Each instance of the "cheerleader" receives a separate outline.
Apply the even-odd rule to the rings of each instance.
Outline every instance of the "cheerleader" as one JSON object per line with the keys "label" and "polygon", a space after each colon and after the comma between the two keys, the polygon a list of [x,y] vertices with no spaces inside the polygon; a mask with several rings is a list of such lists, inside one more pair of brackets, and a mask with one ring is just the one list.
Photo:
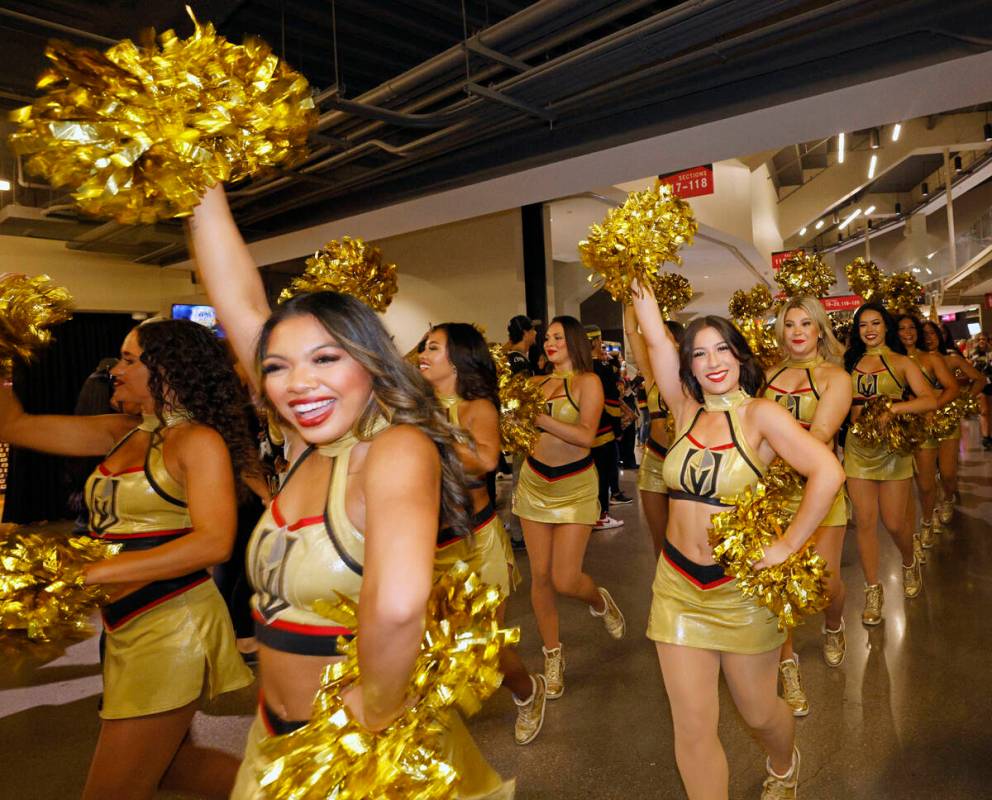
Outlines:
{"label": "cheerleader", "polygon": [[571,316],[553,318],[545,337],[544,350],[553,374],[534,378],[546,397],[546,412],[537,418],[537,424],[543,431],[532,454],[524,462],[513,498],[513,512],[520,517],[531,567],[531,599],[543,645],[547,699],[560,698],[564,690],[564,666],[556,600],[558,594],[584,601],[593,616],[601,618],[609,634],[617,640],[625,633],[625,618],[609,593],[581,569],[591,529],[600,516],[597,473],[590,453],[604,404],[602,386],[593,370],[589,341],[580,322]]}
{"label": "cheerleader", "polygon": [[[923,322],[924,340],[924,348],[926,352],[941,356],[964,393],[976,397],[981,395],[986,382],[985,377],[968,362],[952,344],[949,335],[936,323],[927,319]],[[958,489],[958,469],[961,429],[959,424],[952,434],[940,440],[938,455],[938,465],[943,496],[941,501],[937,506],[937,519],[941,525],[948,525],[953,518],[954,504],[959,500]]]}
{"label": "cheerleader", "polygon": [[[484,338],[474,326],[463,323],[444,323],[431,329],[419,358],[420,372],[432,386],[451,423],[469,434],[471,444],[459,444],[457,451],[469,480],[472,520],[470,537],[460,536],[443,529],[439,535],[435,570],[443,575],[457,560],[466,561],[488,584],[499,587],[504,599],[497,612],[501,625],[505,617],[506,599],[516,587],[520,578],[508,537],[487,489],[485,475],[496,469],[501,451],[496,370]],[[515,648],[503,648],[499,665],[504,685],[510,690],[518,710],[515,728],[515,741],[522,745],[534,740],[543,726],[546,684],[543,675],[530,676]]]}
{"label": "cheerleader", "polygon": [[[258,642],[261,690],[258,708],[232,798],[259,797],[260,744],[266,737],[295,730],[308,722],[324,668],[338,658],[337,638],[350,633],[344,619],[330,620],[314,611],[316,601],[334,602],[340,594],[358,603],[360,679],[344,696],[352,717],[371,731],[381,730],[404,711],[412,669],[421,646],[440,518],[457,533],[467,532],[469,501],[451,427],[439,414],[430,388],[397,351],[376,313],[356,299],[330,291],[299,295],[270,311],[262,281],[233,219],[221,186],[208,191],[193,215],[191,231],[198,267],[220,320],[242,364],[254,364],[265,399],[306,444],[254,532],[248,550],[248,572],[254,588],[253,607]],[[513,782],[504,783],[483,759],[457,715],[449,717],[449,757],[456,762],[460,798],[512,798]]]}
{"label": "cheerleader", "polygon": [[[644,378],[643,386],[646,391],[646,403],[650,421],[649,434],[644,446],[642,461],[638,469],[638,487],[643,511],[647,520],[656,559],[661,555],[668,515],[668,503],[667,488],[662,475],[663,464],[669,443],[668,412],[652,372],[646,348],[637,326],[636,316],[632,307],[627,305],[624,312],[625,331],[638,367]],[[677,321],[665,321],[675,340],[679,341],[683,328]]]}
{"label": "cheerleader", "polygon": [[[786,408],[802,427],[833,450],[838,430],[849,412],[852,396],[850,379],[840,366],[844,349],[834,336],[822,304],[815,297],[796,297],[787,301],[780,310],[775,325],[775,334],[786,360],[767,372],[765,396]],[[846,650],[843,611],[846,591],[841,576],[841,555],[848,516],[845,492],[842,487],[835,497],[828,513],[814,533],[817,552],[823,556],[828,566],[828,592],[830,603],[824,614],[822,653],[828,666],[837,667],[843,662]],[[796,717],[809,714],[809,704],[802,684],[798,656],[794,653],[791,631],[782,649],[779,667],[784,697]],[[797,509],[801,498],[795,498],[793,505]]]}
{"label": "cheerleader", "polygon": [[719,676],[722,670],[737,708],[768,755],[762,800],[795,799],[801,758],[794,742],[794,720],[790,708],[777,694],[779,652],[785,640],[772,613],[744,594],[713,560],[708,540],[711,516],[723,505],[720,498],[731,497],[758,482],[772,458],[779,455],[808,479],[802,501],[783,537],[768,547],[755,569],[776,565],[804,546],[829,511],[843,483],[843,472],[835,456],[823,442],[806,432],[786,410],[772,401],[752,397],[763,387],[763,376],[744,338],[728,320],[711,315],[692,320],[678,345],[664,326],[655,297],[645,288],[633,303],[663,400],[675,418],[676,434],[664,462],[664,478],[669,490],[669,518],[662,556],[658,562],[647,634],[655,643],[674,722],[676,760],[689,800],[709,800],[728,797],[728,765],[718,734]]}
{"label": "cheerleader", "polygon": [[227,754],[194,746],[189,729],[200,700],[248,686],[254,678],[240,657],[227,607],[206,569],[228,560],[234,541],[236,520],[236,475],[251,473],[257,467],[245,412],[251,404],[220,344],[208,329],[189,321],[163,320],[144,324],[128,333],[111,373],[114,406],[140,411],[140,415],[58,416],[25,414],[8,383],[0,392],[0,439],[15,445],[66,456],[105,456],[84,486],[90,536],[123,545],[121,554],[86,567],[86,582],[107,587],[112,601],[102,609],[105,637],[100,733],[82,796],[84,800],[145,800],[162,788],[210,798],[227,798],[233,784],[238,762]]}
{"label": "cheerleader", "polygon": [[[844,465],[847,478],[847,488],[854,510],[859,554],[865,578],[865,605],[862,615],[863,624],[870,627],[882,622],[883,588],[878,577],[879,565],[877,526],[880,517],[902,556],[904,596],[915,599],[923,589],[920,564],[914,553],[911,521],[906,514],[913,468],[913,455],[893,452],[884,445],[870,446],[848,431],[844,449]],[[855,313],[844,364],[851,377],[854,396],[851,418],[856,421],[865,402],[873,396],[887,396],[893,400],[890,413],[894,415],[925,413],[936,409],[936,397],[918,365],[907,356],[893,319],[880,302],[863,304]],[[914,396],[911,400],[902,400],[908,389]]]}
{"label": "cheerleader", "polygon": [[[959,386],[940,354],[925,352],[925,338],[923,325],[917,316],[903,313],[897,320],[899,337],[906,349],[908,355],[920,368],[925,378],[937,396],[937,407],[942,408],[959,396]],[[927,563],[926,551],[935,545],[935,531],[934,522],[937,493],[937,466],[940,443],[937,438],[928,438],[914,453],[915,476],[921,511],[919,532],[913,535],[914,550],[921,563]],[[915,517],[915,505],[911,495],[907,512],[911,525]]]}

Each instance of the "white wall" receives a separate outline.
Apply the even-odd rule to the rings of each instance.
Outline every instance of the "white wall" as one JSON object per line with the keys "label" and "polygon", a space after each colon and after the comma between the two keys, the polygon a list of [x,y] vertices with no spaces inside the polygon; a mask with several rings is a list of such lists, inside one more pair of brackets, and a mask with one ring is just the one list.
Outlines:
{"label": "white wall", "polygon": [[177,297],[196,293],[189,272],[135,264],[123,258],[97,253],[68,250],[62,241],[0,235],[0,270],[36,275],[47,273],[57,285],[65,286],[73,296],[76,308],[82,311],[134,312],[138,311],[156,313],[166,308]]}
{"label": "white wall", "polygon": [[382,249],[385,260],[397,263],[399,291],[385,314],[385,322],[403,353],[415,345],[430,323],[467,322],[480,324],[491,341],[505,341],[509,318],[525,311],[521,217],[519,208],[503,212],[383,239],[375,242]]}

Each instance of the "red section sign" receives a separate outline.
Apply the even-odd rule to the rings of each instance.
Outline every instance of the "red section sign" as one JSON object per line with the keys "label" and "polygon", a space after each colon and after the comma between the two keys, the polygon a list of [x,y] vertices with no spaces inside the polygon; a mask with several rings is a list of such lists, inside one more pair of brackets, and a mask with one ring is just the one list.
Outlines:
{"label": "red section sign", "polygon": [[805,251],[802,249],[793,249],[795,250],[775,251],[771,253],[771,263],[774,271],[778,271],[784,261],[788,260],[794,256],[802,254]]}
{"label": "red section sign", "polygon": [[864,301],[859,295],[850,295],[821,298],[821,302],[825,310],[829,312],[836,311],[850,311],[855,310],[862,305]]}
{"label": "red section sign", "polygon": [[687,198],[712,194],[714,190],[713,164],[706,164],[666,175],[659,176],[659,183],[671,186],[674,194],[682,199]]}

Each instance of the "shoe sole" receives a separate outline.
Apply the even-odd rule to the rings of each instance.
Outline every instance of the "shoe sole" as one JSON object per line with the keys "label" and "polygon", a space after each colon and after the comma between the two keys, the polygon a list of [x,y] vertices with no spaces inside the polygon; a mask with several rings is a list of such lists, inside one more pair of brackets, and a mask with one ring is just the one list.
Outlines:
{"label": "shoe sole", "polygon": [[873,627],[879,625],[884,619],[883,617],[876,621],[867,621],[862,618],[862,623],[864,626]]}
{"label": "shoe sole", "polygon": [[550,690],[546,690],[546,695],[545,693],[546,700],[554,700],[558,699],[562,697],[564,692],[564,686],[563,688],[556,693],[551,692]]}
{"label": "shoe sole", "polygon": [[809,715],[810,711],[809,706],[804,710],[792,709],[792,715],[797,718],[801,718],[805,717]]}

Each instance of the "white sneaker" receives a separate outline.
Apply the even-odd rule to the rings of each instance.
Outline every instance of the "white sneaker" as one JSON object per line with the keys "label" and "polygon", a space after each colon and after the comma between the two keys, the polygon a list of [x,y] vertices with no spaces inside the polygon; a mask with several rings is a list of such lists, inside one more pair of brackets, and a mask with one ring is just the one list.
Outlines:
{"label": "white sneaker", "polygon": [[593,529],[597,531],[617,528],[624,525],[623,521],[606,515],[602,517],[594,524]]}

